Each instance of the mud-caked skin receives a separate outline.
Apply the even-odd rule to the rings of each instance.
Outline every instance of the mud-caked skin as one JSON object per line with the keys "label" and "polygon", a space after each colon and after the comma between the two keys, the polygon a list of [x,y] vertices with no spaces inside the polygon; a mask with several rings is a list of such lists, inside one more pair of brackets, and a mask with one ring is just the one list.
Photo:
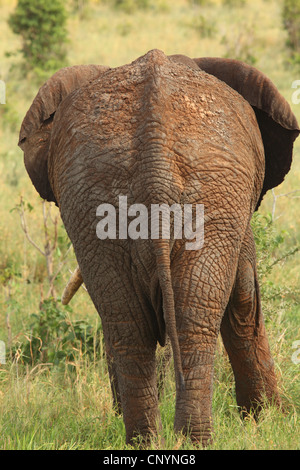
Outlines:
{"label": "mud-caked skin", "polygon": [[[238,404],[245,412],[261,404],[265,398],[279,402],[274,369],[262,316],[256,270],[255,249],[249,221],[266,191],[282,182],[291,165],[293,143],[299,132],[298,124],[288,104],[269,80],[257,70],[240,62],[215,58],[193,59],[178,55],[169,57],[154,49],[130,64],[113,69],[99,66],[70,67],[57,72],[40,90],[25,118],[20,133],[20,146],[24,150],[26,167],[34,185],[43,197],[58,204],[65,227],[73,244],[82,277],[102,321],[112,386],[117,406],[123,413],[128,443],[138,434],[146,440],[156,434],[159,420],[155,357],[157,343],[164,345],[168,334],[173,350],[176,380],[175,430],[189,432],[193,440],[207,444],[213,431],[211,414],[213,363],[217,338],[220,331],[234,371]],[[149,209],[152,204],[204,204],[204,244],[200,250],[185,250],[185,239],[98,239],[96,209],[100,204],[109,203],[118,208],[119,196],[127,196],[128,204],[141,203]]]}

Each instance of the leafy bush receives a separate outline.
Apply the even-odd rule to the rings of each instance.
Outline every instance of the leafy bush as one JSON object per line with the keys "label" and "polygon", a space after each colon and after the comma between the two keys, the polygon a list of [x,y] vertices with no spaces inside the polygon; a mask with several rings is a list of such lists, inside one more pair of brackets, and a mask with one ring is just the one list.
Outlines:
{"label": "leafy bush", "polygon": [[14,132],[18,131],[19,125],[19,116],[14,106],[10,103],[7,103],[0,106],[0,117],[4,127],[8,129],[13,132]]}
{"label": "leafy bush", "polygon": [[19,0],[16,9],[10,16],[8,22],[13,32],[20,35],[22,39],[22,47],[21,52],[25,60],[26,70],[30,69],[49,71],[57,69],[65,64],[66,56],[65,44],[67,40],[66,23],[67,16],[63,5],[60,0],[53,0],[50,2],[46,0]]}
{"label": "leafy bush", "polygon": [[18,111],[17,111],[19,104],[15,97],[15,88],[17,87],[12,85],[11,81],[7,82],[9,83],[5,83],[4,87],[3,89],[3,84],[0,91],[0,119],[2,124],[3,122],[3,127],[13,132],[17,132],[19,130],[20,122]]}
{"label": "leafy bush", "polygon": [[233,59],[240,60],[251,65],[255,65],[257,58],[254,54],[255,48],[257,42],[255,37],[254,26],[245,24],[240,26],[238,31],[232,30],[229,36],[224,36],[222,39],[222,44],[224,44],[226,48],[226,53],[225,51],[224,57]]}
{"label": "leafy bush", "polygon": [[284,244],[285,238],[288,234],[285,230],[277,231],[274,225],[273,219],[271,214],[263,215],[259,213],[255,213],[252,218],[251,224],[254,236],[256,246],[257,256],[258,273],[261,279],[262,278],[270,273],[275,265],[298,252],[300,247],[296,246],[293,248],[280,254],[278,252],[279,247]]}
{"label": "leafy bush", "polygon": [[300,0],[284,0],[283,5],[282,14],[282,18],[284,27],[287,31],[288,35],[287,45],[291,51],[291,57],[292,63],[300,64]]}
{"label": "leafy bush", "polygon": [[151,0],[114,0],[114,7],[127,13],[132,13],[137,10],[140,9],[148,9],[151,5]]}
{"label": "leafy bush", "polygon": [[273,223],[271,214],[263,215],[259,213],[255,213],[251,222],[255,243],[256,245],[258,274],[260,278],[262,278],[269,274],[274,266],[278,261],[275,255],[275,253],[278,247],[283,244],[286,232],[282,231],[278,233],[275,228]]}
{"label": "leafy bush", "polygon": [[247,0],[223,0],[223,5],[233,8],[236,8],[245,6]]}
{"label": "leafy bush", "polygon": [[296,246],[288,250],[284,250],[284,244],[287,232],[283,230],[279,232],[275,228],[271,214],[263,215],[259,213],[255,213],[251,222],[256,247],[257,257],[257,268],[264,308],[265,313],[269,311],[271,317],[276,311],[276,303],[285,299],[286,305],[290,301],[300,298],[300,290],[293,288],[293,292],[289,287],[275,283],[271,280],[269,276],[275,265],[285,260],[299,251],[300,247]]}
{"label": "leafy bush", "polygon": [[194,6],[208,6],[212,4],[211,0],[189,0],[189,3]]}
{"label": "leafy bush", "polygon": [[191,28],[192,27],[197,31],[201,38],[205,38],[206,37],[211,38],[215,36],[217,32],[217,29],[214,22],[213,21],[206,18],[202,15],[199,15],[199,16],[195,18],[191,24]]}
{"label": "leafy bush", "polygon": [[93,359],[99,348],[99,343],[100,327],[94,328],[85,321],[81,320],[71,322],[67,314],[70,309],[69,307],[62,308],[58,302],[51,298],[43,300],[38,313],[33,313],[30,317],[30,331],[24,334],[24,339],[16,343],[13,348],[12,355],[15,361],[27,364],[46,363],[50,363],[56,366],[63,364],[74,365],[74,363],[84,355]]}

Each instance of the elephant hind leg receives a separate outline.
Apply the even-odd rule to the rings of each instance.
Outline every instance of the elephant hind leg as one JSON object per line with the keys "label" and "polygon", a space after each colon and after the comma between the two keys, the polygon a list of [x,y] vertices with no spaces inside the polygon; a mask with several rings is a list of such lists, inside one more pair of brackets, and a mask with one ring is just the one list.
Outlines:
{"label": "elephant hind leg", "polygon": [[110,342],[110,349],[109,370],[114,401],[115,408],[118,413],[122,412],[126,431],[126,443],[137,445],[137,441],[143,446],[152,440],[151,439],[157,435],[158,430],[157,425],[160,420],[158,406],[158,395],[156,381],[155,345],[147,344],[147,341],[142,345],[135,334],[135,322],[131,322],[127,320],[124,325],[118,324],[113,325],[113,329],[118,330],[118,339]]}
{"label": "elephant hind leg", "polygon": [[279,405],[280,401],[278,393],[273,361],[271,356],[263,318],[261,308],[260,295],[256,269],[256,260],[255,247],[251,228],[249,227],[245,236],[240,254],[235,283],[221,325],[222,338],[232,366],[235,378],[237,403],[243,414],[248,413],[252,410],[256,416],[265,400],[272,402]]}
{"label": "elephant hind leg", "polygon": [[118,292],[119,296],[118,302],[106,304],[102,304],[103,327],[109,371],[116,412],[122,412],[126,431],[126,442],[135,445],[143,445],[151,441],[158,431],[157,425],[159,421],[158,398],[156,379],[156,339],[149,334],[149,328],[139,301],[132,292],[127,292],[127,299],[120,285]]}
{"label": "elephant hind leg", "polygon": [[107,345],[106,348],[106,355],[109,375],[113,400],[114,410],[117,415],[121,415],[122,413],[122,409],[121,398],[119,388],[117,373],[113,358],[111,353],[109,349],[109,345]]}

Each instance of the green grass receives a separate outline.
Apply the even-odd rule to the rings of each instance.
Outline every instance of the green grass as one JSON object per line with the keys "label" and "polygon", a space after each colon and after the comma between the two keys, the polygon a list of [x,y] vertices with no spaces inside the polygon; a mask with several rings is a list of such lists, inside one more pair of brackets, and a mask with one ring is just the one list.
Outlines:
{"label": "green grass", "polygon": [[[300,122],[300,106],[291,103],[293,81],[299,78],[300,71],[287,65],[288,51],[285,46],[286,34],[282,27],[280,15],[281,2],[270,0],[248,0],[240,7],[236,1],[234,9],[220,0],[212,0],[198,6],[187,0],[158,0],[155,8],[137,10],[130,14],[111,8],[108,1],[89,0],[80,14],[70,14],[68,22],[70,40],[67,64],[93,63],[117,66],[130,62],[153,48],[162,49],[166,54],[183,53],[191,57],[212,56],[228,56],[255,61],[255,66],[270,77],[289,102]],[[71,373],[64,363],[58,368],[41,364],[27,365],[8,363],[0,366],[0,449],[126,449],[123,420],[114,414],[106,365],[101,356],[88,360],[78,355]],[[33,76],[23,77],[19,69],[20,55],[8,57],[4,54],[20,48],[20,39],[9,30],[6,21],[16,1],[2,0],[0,4],[0,79],[5,81],[7,86],[7,105],[0,105],[0,236],[0,339],[13,346],[29,332],[30,314],[39,312],[40,299],[45,297],[49,288],[44,258],[28,242],[22,232],[18,213],[10,210],[19,204],[21,196],[35,208],[27,216],[29,230],[36,243],[42,247],[44,243],[42,205],[25,171],[22,153],[17,144],[20,124],[39,86]],[[271,406],[265,409],[258,424],[251,417],[245,422],[240,421],[235,402],[233,376],[226,356],[220,346],[216,359],[213,403],[215,434],[213,449],[299,449],[300,435],[298,422],[300,398],[299,366],[291,361],[293,341],[300,340],[300,304],[299,300],[300,266],[298,253],[277,263],[268,275],[263,274],[261,279],[265,319],[285,410],[285,415]],[[275,260],[300,244],[299,198],[285,196],[277,198],[274,225],[277,234],[284,230],[283,243],[268,252],[269,260]],[[167,449],[192,449],[190,441],[173,432],[175,398],[172,372],[169,372],[160,405],[163,427],[163,435],[152,446]],[[86,292],[81,288],[71,304],[70,321],[87,320],[93,327],[99,319]],[[276,196],[300,189],[300,138],[296,143],[293,167],[282,185],[275,189]],[[71,250],[55,283],[55,288],[59,297],[76,262]],[[268,214],[273,210],[273,196],[270,192],[264,200],[259,213]],[[56,268],[61,260],[61,253],[57,249],[53,259]],[[59,223],[59,235],[64,238],[64,230]],[[299,192],[288,196],[300,196]]]}
{"label": "green grass", "polygon": [[[0,448],[5,450],[74,449],[131,449],[125,443],[125,432],[122,418],[114,414],[105,362],[79,364],[74,373],[55,369],[49,370],[47,366],[40,365],[34,368],[12,365],[1,371],[0,378],[1,391],[0,396]],[[210,449],[236,450],[255,449],[299,449],[299,426],[296,409],[290,398],[291,393],[296,395],[297,391],[295,382],[296,366],[290,367],[285,373],[284,403],[286,407],[285,415],[271,406],[265,408],[258,423],[250,417],[245,421],[241,421],[236,407],[232,374],[224,354],[220,350],[216,360],[215,387],[213,402],[215,441]],[[151,448],[182,450],[193,449],[190,440],[174,433],[173,427],[175,397],[172,373],[167,376],[165,389],[160,405],[163,427],[163,433],[152,442]]]}

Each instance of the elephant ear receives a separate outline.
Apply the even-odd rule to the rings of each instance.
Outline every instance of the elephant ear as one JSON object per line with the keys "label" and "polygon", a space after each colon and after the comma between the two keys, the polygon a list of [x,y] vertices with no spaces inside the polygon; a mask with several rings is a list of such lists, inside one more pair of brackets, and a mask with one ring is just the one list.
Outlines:
{"label": "elephant ear", "polygon": [[245,98],[254,109],[262,137],[265,153],[265,159],[266,165],[264,182],[261,194],[256,209],[258,208],[263,197],[268,190],[277,186],[283,181],[285,176],[290,169],[292,161],[293,144],[299,133],[299,126],[296,119],[288,103],[280,93],[272,82],[262,73],[255,68],[239,61],[235,60],[220,58],[196,58],[194,60],[200,69],[214,76],[223,81]]}
{"label": "elephant ear", "polygon": [[42,198],[57,203],[48,178],[48,168],[47,161],[53,121],[54,116],[61,102],[73,91],[88,82],[96,79],[108,69],[108,67],[93,65],[82,65],[63,68],[55,73],[39,90],[21,125],[18,144],[24,153],[24,161],[26,169],[34,186]]}

